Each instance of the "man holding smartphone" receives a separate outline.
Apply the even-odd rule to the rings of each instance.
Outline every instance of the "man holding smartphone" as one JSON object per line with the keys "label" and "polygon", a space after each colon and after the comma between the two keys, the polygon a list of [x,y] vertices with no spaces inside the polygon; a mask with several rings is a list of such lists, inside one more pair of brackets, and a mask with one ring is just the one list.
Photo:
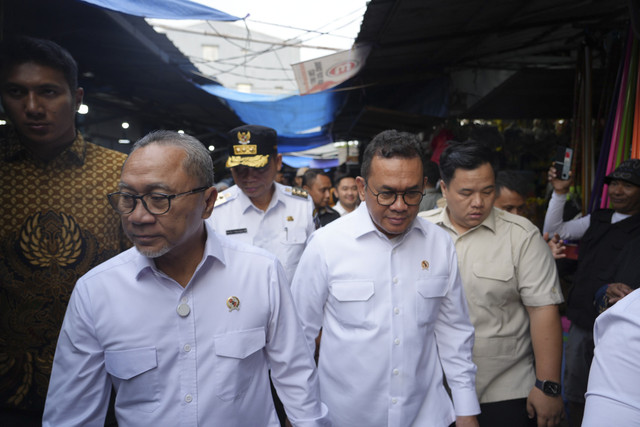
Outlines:
{"label": "man holding smartphone", "polygon": [[543,230],[551,235],[558,234],[560,239],[580,240],[577,270],[573,278],[574,285],[569,294],[567,304],[567,316],[572,321],[565,352],[565,370],[564,375],[565,397],[569,402],[569,414],[572,426],[577,426],[581,424],[588,378],[594,347],[592,330],[597,313],[594,303],[595,292],[607,282],[608,267],[615,261],[625,244],[635,236],[640,235],[640,159],[631,159],[623,162],[609,175],[605,178],[611,208],[598,210],[580,218],[563,222],[562,216],[571,181],[559,179],[558,171],[552,166],[549,171],[548,178],[554,189],[545,218]]}

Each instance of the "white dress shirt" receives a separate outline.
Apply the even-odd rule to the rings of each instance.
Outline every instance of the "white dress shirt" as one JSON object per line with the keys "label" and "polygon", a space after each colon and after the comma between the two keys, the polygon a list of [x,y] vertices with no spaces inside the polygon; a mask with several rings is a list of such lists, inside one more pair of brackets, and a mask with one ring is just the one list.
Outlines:
{"label": "white dress shirt", "polygon": [[43,420],[43,426],[103,426],[112,383],[117,393],[115,408],[118,423],[122,426],[279,426],[270,391],[267,364],[271,369],[273,382],[294,426],[329,426],[325,405],[319,401],[315,366],[292,304],[291,295],[282,268],[273,255],[261,250],[217,235],[207,226],[208,235],[204,255],[188,285],[184,288],[156,268],[154,262],[133,248],[96,267],[79,280],[72,294],[58,342]]}
{"label": "white dress shirt", "polygon": [[638,363],[640,351],[640,291],[636,290],[615,304],[596,319],[594,330],[594,340],[595,346],[594,357],[589,375],[584,416],[582,427],[616,426],[635,427],[640,426],[640,395],[639,391],[640,375],[640,364]]}
{"label": "white dress shirt", "polygon": [[275,188],[272,199],[266,211],[257,208],[245,194],[236,185],[222,192],[211,216],[208,221],[218,233],[228,235],[232,238],[260,247],[276,255],[284,267],[290,283],[305,246],[307,238],[315,229],[315,225],[313,217],[314,207],[312,199],[304,194],[289,187],[274,182]]}
{"label": "white dress shirt", "polygon": [[[342,427],[421,426],[438,427],[451,425],[457,415],[473,415],[480,412],[475,390],[475,365],[471,362],[474,330],[470,322],[452,241],[444,231],[422,219],[416,218],[404,235],[390,240],[375,228],[365,205],[361,205],[354,212],[318,230],[311,236],[292,284],[292,291],[309,346],[315,347],[314,340],[322,326],[319,360],[319,374],[322,400],[327,404],[334,424]],[[454,407],[443,385],[443,369],[452,392]]]}
{"label": "white dress shirt", "polygon": [[338,201],[333,208],[336,211],[342,216],[352,212],[353,211],[347,211],[345,207],[342,205],[340,201]]}

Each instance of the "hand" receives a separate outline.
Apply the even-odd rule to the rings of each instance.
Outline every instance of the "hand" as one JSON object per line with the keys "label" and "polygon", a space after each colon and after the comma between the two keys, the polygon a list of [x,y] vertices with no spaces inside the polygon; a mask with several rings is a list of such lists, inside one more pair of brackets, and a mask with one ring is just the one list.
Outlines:
{"label": "hand", "polygon": [[606,292],[606,296],[608,299],[608,305],[610,306],[614,304],[633,291],[634,290],[627,285],[622,283],[612,283],[608,285]]}
{"label": "hand", "polygon": [[547,243],[552,253],[554,259],[561,259],[566,258],[566,247],[563,241],[562,241],[557,233],[554,233],[554,237],[550,238],[548,232],[545,232],[543,236],[544,239]]}
{"label": "hand", "polygon": [[456,419],[456,427],[479,427],[479,425],[476,416],[457,416]]}
{"label": "hand", "polygon": [[537,423],[538,427],[556,427],[564,416],[564,406],[561,396],[553,397],[545,395],[541,390],[534,386],[527,399],[527,411],[529,418],[533,418],[537,416]]}
{"label": "hand", "polygon": [[569,171],[570,177],[568,180],[564,180],[558,179],[557,174],[556,168],[553,166],[551,166],[548,172],[548,180],[551,184],[553,188],[555,193],[562,195],[568,193],[573,180],[572,179],[572,173]]}

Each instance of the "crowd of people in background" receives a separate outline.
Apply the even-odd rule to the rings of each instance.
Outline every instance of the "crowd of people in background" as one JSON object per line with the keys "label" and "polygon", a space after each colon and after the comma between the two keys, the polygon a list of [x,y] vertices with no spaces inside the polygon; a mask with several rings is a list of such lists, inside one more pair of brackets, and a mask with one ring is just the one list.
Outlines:
{"label": "crowd of people in background", "polygon": [[[12,126],[1,143],[2,222],[0,231],[0,424],[9,426],[124,425],[129,426],[172,425],[381,427],[386,426],[483,427],[640,425],[638,345],[640,341],[640,268],[640,159],[626,160],[605,177],[610,208],[576,216],[571,178],[562,180],[540,143],[537,153],[509,151],[521,135],[514,129],[459,132],[439,127],[430,138],[389,129],[371,137],[360,154],[360,165],[348,164],[333,169],[284,167],[276,130],[250,123],[228,131],[227,178],[216,180],[211,154],[197,138],[173,131],[154,130],[136,142],[128,156],[88,143],[76,127],[75,115],[85,92],[78,86],[77,65],[67,50],[48,40],[20,38],[0,44],[0,99]],[[579,241],[578,257],[568,266],[570,241]],[[542,216],[537,198],[540,187],[549,206]],[[529,168],[538,156],[545,168]],[[548,132],[540,123],[534,139]]]}

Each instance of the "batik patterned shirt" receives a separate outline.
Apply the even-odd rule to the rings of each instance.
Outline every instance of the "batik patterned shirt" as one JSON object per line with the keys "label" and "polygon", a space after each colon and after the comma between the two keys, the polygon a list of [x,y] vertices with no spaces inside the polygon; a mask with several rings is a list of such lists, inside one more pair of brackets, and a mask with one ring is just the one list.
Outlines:
{"label": "batik patterned shirt", "polygon": [[127,155],[86,142],[79,133],[72,144],[48,163],[36,158],[14,136],[10,136],[0,143],[0,354],[0,400],[2,407],[33,411],[43,410],[56,343],[68,301],[76,280],[92,268],[110,258],[129,246],[124,237],[118,216],[109,205],[106,194],[117,190],[121,167]]}

